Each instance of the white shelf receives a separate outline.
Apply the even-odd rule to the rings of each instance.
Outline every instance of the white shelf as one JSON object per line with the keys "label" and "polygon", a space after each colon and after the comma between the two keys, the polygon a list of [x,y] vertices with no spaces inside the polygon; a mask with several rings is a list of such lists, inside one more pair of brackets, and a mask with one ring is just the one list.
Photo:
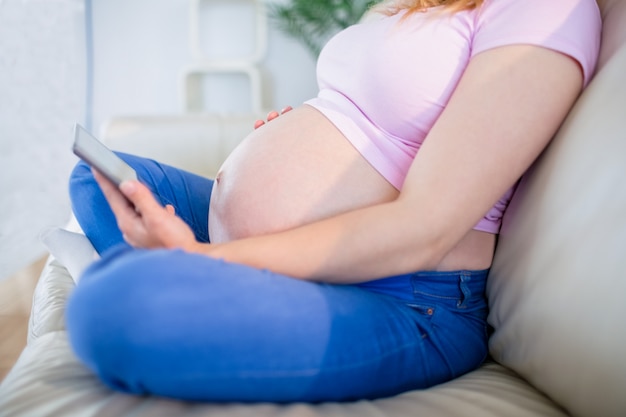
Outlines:
{"label": "white shelf", "polygon": [[[189,24],[190,30],[189,40],[193,61],[188,67],[183,70],[180,88],[184,111],[192,113],[203,112],[207,101],[203,96],[208,94],[202,86],[202,79],[206,76],[231,74],[242,75],[249,79],[249,108],[252,113],[258,113],[262,111],[264,102],[264,91],[261,73],[260,64],[267,52],[267,17],[266,8],[263,2],[258,0],[190,0]],[[211,54],[202,45],[202,7],[213,8],[232,6],[233,2],[252,8],[254,15],[254,29],[251,44],[254,45],[253,50],[249,55],[236,58],[211,58]],[[226,39],[232,40],[232,37],[225,36]],[[232,22],[235,26],[238,22]]]}

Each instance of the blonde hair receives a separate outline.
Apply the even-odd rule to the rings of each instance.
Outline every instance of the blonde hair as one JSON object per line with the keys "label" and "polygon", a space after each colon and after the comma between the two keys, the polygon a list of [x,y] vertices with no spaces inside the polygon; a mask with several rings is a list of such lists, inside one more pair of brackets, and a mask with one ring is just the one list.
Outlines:
{"label": "blonde hair", "polygon": [[381,12],[392,15],[404,10],[407,10],[407,15],[412,13],[423,12],[430,8],[434,7],[443,6],[444,10],[452,12],[456,12],[464,10],[469,10],[477,8],[482,4],[484,0],[388,0],[390,1],[385,1],[376,8]]}

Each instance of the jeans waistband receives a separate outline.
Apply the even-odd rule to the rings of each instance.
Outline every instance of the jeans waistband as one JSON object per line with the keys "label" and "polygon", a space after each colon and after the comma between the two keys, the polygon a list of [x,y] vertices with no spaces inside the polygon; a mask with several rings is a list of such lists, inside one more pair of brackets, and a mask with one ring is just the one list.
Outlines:
{"label": "jeans waistband", "polygon": [[355,285],[367,290],[392,296],[408,302],[412,302],[421,297],[427,297],[452,306],[462,308],[476,301],[485,300],[486,281],[490,269],[479,270],[435,271],[424,271],[388,277],[357,284]]}

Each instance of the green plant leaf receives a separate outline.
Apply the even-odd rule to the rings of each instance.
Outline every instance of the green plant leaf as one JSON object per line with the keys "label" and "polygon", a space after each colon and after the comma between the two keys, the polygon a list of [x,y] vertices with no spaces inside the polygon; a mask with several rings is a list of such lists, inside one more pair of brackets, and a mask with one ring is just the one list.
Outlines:
{"label": "green plant leaf", "polygon": [[269,15],[272,22],[276,24],[277,28],[300,42],[317,58],[324,44],[334,35],[345,28],[358,22],[369,8],[379,1],[365,0],[292,0],[286,4],[269,4]]}

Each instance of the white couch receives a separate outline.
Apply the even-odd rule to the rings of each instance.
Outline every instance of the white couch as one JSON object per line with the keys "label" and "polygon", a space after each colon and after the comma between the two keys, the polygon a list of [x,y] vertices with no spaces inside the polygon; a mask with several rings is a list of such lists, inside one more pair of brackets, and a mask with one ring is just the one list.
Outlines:
{"label": "white couch", "polygon": [[[601,1],[604,22],[603,43],[597,74],[546,151],[523,180],[506,214],[488,287],[491,311],[489,320],[495,331],[490,340],[491,359],[477,370],[445,384],[381,400],[346,403],[273,405],[211,404],[188,403],[157,398],[128,396],[108,390],[75,359],[68,345],[62,314],[75,282],[60,261],[51,255],[35,292],[28,343],[19,360],[0,387],[0,416],[264,416],[299,417],[330,416],[568,416],[626,416],[626,225],[626,0]],[[109,126],[107,135],[109,144],[201,170],[197,157],[207,158],[203,148],[212,128],[223,138],[227,130],[234,137],[242,137],[234,126],[245,126],[249,131],[254,116],[233,125],[231,119],[213,119],[200,116],[163,121],[123,120]],[[173,128],[178,140],[197,142],[197,149],[186,155],[158,137],[173,135],[166,129]],[[234,142],[222,142],[222,152],[229,152]]]}

